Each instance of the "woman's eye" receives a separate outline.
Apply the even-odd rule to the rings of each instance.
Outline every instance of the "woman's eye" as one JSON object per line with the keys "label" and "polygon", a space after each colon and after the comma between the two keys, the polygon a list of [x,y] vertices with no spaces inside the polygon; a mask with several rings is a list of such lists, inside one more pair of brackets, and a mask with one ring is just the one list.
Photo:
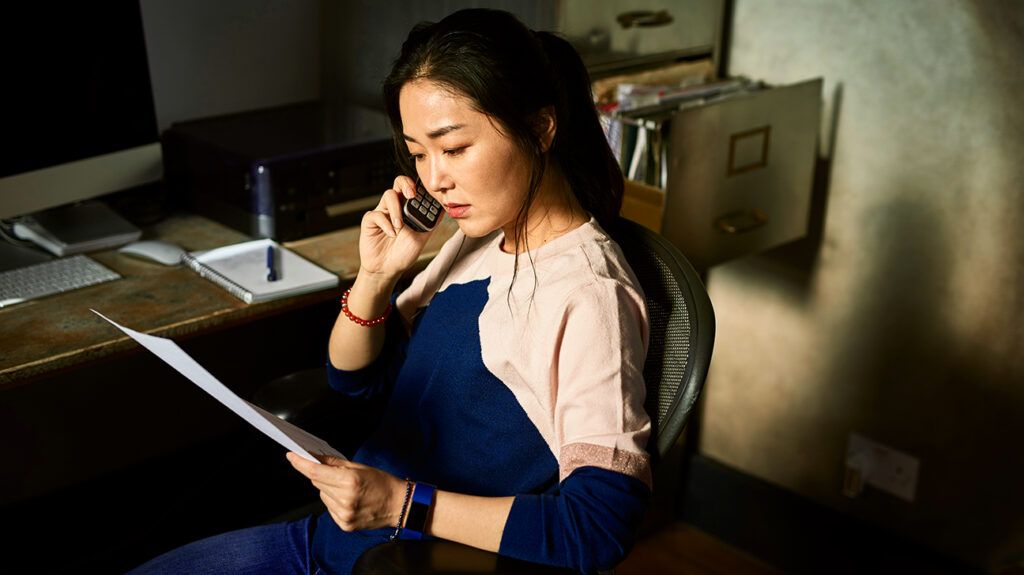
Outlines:
{"label": "woman's eye", "polygon": [[466,147],[459,147],[457,148],[453,148],[444,150],[444,153],[450,156],[457,156],[463,153]]}
{"label": "woman's eye", "polygon": [[410,154],[410,159],[416,162],[422,161],[423,157],[424,159],[424,154]]}

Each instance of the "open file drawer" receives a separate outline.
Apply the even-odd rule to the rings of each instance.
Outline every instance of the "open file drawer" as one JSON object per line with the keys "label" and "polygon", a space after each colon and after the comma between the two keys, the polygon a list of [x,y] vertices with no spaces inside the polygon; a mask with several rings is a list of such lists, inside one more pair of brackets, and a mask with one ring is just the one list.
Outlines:
{"label": "open file drawer", "polygon": [[795,84],[733,93],[723,98],[693,103],[648,122],[651,139],[657,138],[660,159],[654,184],[664,188],[665,196],[660,232],[677,245],[699,270],[727,260],[770,248],[806,236],[821,111],[822,80],[816,79]]}

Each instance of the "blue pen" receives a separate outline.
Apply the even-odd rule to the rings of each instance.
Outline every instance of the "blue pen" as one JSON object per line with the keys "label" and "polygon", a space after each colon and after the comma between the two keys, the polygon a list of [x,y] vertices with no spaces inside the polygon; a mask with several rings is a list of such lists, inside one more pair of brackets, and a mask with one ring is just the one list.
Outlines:
{"label": "blue pen", "polygon": [[266,256],[267,280],[272,282],[278,279],[275,265],[274,248],[272,245],[267,247]]}

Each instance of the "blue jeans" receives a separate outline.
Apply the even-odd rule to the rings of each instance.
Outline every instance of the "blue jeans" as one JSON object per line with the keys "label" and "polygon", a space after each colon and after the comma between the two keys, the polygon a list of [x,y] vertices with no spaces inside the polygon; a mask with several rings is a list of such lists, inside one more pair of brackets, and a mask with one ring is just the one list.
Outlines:
{"label": "blue jeans", "polygon": [[272,574],[319,575],[320,571],[312,557],[311,531],[315,517],[308,517],[298,521],[260,526],[224,533],[190,543],[159,556],[129,572],[129,575],[172,574],[185,574],[204,575],[222,574],[249,575]]}

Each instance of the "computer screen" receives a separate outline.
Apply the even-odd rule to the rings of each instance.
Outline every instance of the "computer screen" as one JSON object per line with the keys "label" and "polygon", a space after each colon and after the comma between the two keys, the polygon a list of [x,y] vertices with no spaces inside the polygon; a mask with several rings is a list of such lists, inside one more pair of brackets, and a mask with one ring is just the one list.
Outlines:
{"label": "computer screen", "polygon": [[0,111],[0,123],[3,127],[4,153],[0,155],[0,218],[8,218],[119,191],[159,180],[162,170],[156,114],[150,79],[140,6],[137,0],[108,0],[103,2],[25,3],[0,21],[0,46],[5,60],[0,76],[5,92]]}

